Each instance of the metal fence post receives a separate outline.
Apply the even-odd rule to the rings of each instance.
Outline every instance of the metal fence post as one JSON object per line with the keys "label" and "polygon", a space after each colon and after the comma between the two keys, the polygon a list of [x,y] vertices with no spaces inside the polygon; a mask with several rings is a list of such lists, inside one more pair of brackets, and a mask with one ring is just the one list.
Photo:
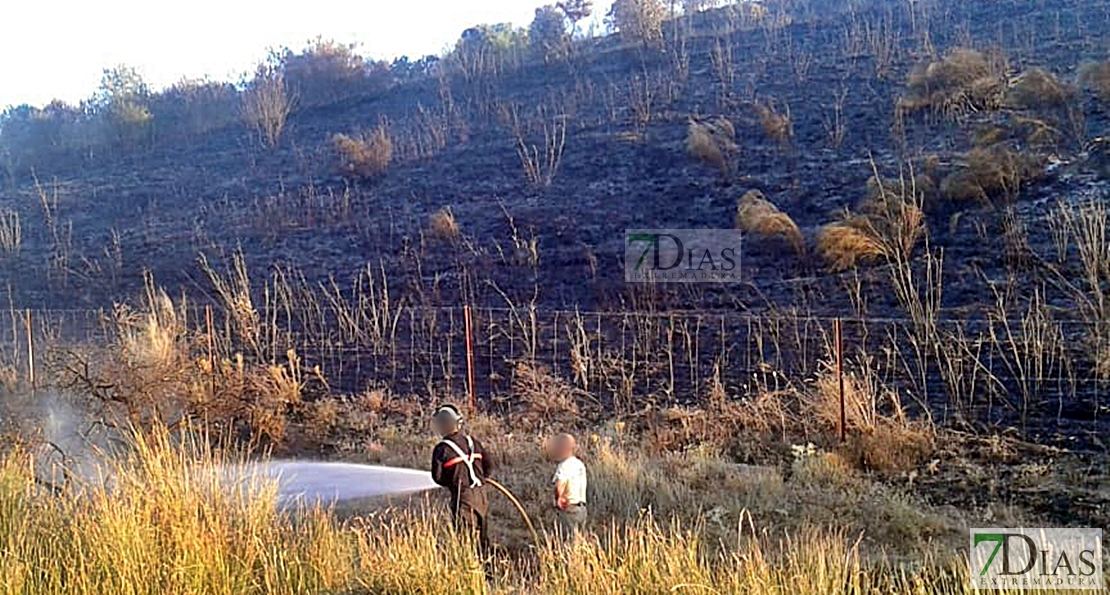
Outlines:
{"label": "metal fence post", "polygon": [[838,317],[834,321],[834,334],[836,365],[836,371],[838,379],[840,414],[839,440],[842,444],[846,439],[846,415],[845,388],[843,372],[842,320]]}

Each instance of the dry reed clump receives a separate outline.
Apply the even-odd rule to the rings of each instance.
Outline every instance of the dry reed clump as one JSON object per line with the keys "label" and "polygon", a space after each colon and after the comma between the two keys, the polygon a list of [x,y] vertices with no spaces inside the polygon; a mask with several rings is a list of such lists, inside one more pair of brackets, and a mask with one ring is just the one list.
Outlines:
{"label": "dry reed clump", "polygon": [[289,350],[285,364],[264,364],[248,362],[240,352],[232,360],[219,358],[206,350],[207,337],[190,332],[185,323],[183,306],[176,304],[148,276],[145,302],[140,307],[117,306],[110,322],[111,340],[104,345],[58,352],[51,363],[58,373],[58,381],[76,396],[85,398],[104,419],[123,419],[136,428],[145,429],[190,418],[212,420],[212,429],[223,437],[261,439],[276,444],[283,442],[290,415],[300,411],[306,386],[312,382],[327,386],[319,369],[305,370],[296,352]]}
{"label": "dry reed clump", "polygon": [[845,212],[840,220],[827,224],[819,231],[817,239],[817,251],[833,271],[843,271],[863,263],[883,259],[890,261],[906,261],[912,257],[915,247],[927,232],[924,213],[918,205],[919,199],[913,196],[904,182],[900,183],[900,193],[894,194],[875,183],[874,195],[862,205],[859,213]]}
{"label": "dry reed clump", "polygon": [[361,179],[371,179],[381,176],[387,171],[392,159],[392,142],[385,125],[381,123],[371,135],[353,137],[340,133],[334,134],[331,140],[333,146],[340,156],[340,169],[345,176]]}
{"label": "dry reed clump", "polygon": [[1066,135],[1058,126],[1049,120],[1036,117],[1029,117],[1015,116],[1014,121],[1014,129],[1027,147],[1035,149],[1051,149],[1059,145]]}
{"label": "dry reed clump", "polygon": [[737,432],[743,428],[740,408],[738,404],[729,402],[720,407],[713,408],[703,407],[671,406],[657,411],[645,422],[649,425],[645,429],[655,454],[674,452],[681,452],[693,444],[699,444],[711,448],[718,454],[728,451],[737,441]]}
{"label": "dry reed clump", "polygon": [[1110,103],[1110,61],[1096,63],[1090,63],[1083,66],[1080,70],[1079,81],[1080,85],[1092,91],[1101,101]]}
{"label": "dry reed clump", "polygon": [[184,322],[184,313],[147,275],[144,303],[138,307],[117,305],[106,325],[110,335],[106,344],[60,350],[50,353],[49,367],[54,370],[60,383],[74,393],[88,399],[92,409],[106,418],[125,421],[139,428],[180,418],[187,411],[190,380],[193,370],[188,356],[189,340]]}
{"label": "dry reed clump", "polygon": [[585,394],[551,371],[547,366],[528,362],[521,362],[516,365],[512,383],[514,402],[522,407],[515,418],[526,426],[539,427],[552,422],[567,423],[576,420],[579,412],[577,400]]}
{"label": "dry reed clump", "polygon": [[806,242],[798,226],[787,214],[782,212],[758,190],[752,190],[743,195],[737,204],[736,223],[737,228],[746,233],[763,238],[770,238],[781,237],[788,243],[797,255],[804,255],[806,251]]}
{"label": "dry reed clump", "polygon": [[941,183],[941,194],[946,198],[953,201],[977,201],[1012,200],[1016,198],[1025,184],[1038,178],[1043,174],[1044,168],[1042,157],[1017,152],[1004,144],[999,144],[988,147],[976,147],[967,153],[964,166],[959,170],[948,175]]}
{"label": "dry reed clump", "polygon": [[972,133],[972,147],[980,149],[989,149],[1015,142],[1032,149],[1051,149],[1057,146],[1065,137],[1064,131],[1050,119],[1044,119],[1034,116],[1025,116],[1017,114],[1009,114],[1005,120],[997,123],[990,123],[976,128]]}
{"label": "dry reed clump", "polygon": [[[915,173],[911,176],[901,176],[896,179],[873,176],[868,179],[867,186],[867,197],[862,209],[866,211],[876,209],[882,210],[883,206],[890,197],[909,197],[913,203],[924,203],[934,198],[938,191],[938,186],[933,176],[928,173]],[[935,169],[935,165],[930,167],[927,163],[926,170]]]}
{"label": "dry reed clump", "polygon": [[650,444],[660,452],[684,452],[692,444],[700,444],[718,455],[738,449],[744,432],[750,432],[764,437],[786,431],[788,418],[793,419],[792,402],[787,400],[791,394],[787,391],[765,391],[753,396],[739,400],[730,398],[721,380],[719,370],[708,380],[706,405],[698,407],[674,406],[659,410],[647,419],[646,433],[651,437]]}
{"label": "dry reed clump", "polygon": [[[914,469],[933,449],[932,435],[924,426],[909,419],[904,411],[897,393],[879,383],[873,372],[866,369],[860,374],[844,371],[845,434],[849,437],[845,452],[856,465],[862,468],[888,472],[898,472]],[[807,400],[807,407],[813,417],[820,421],[824,431],[834,434],[840,432],[840,381],[832,366],[827,365],[824,372],[819,375]]]}
{"label": "dry reed clump", "polygon": [[765,134],[770,138],[774,140],[784,147],[788,146],[793,136],[793,126],[788,107],[785,113],[781,113],[777,110],[774,101],[769,102],[757,105],[760,118],[760,124]]}
{"label": "dry reed clump", "polygon": [[911,471],[918,468],[931,456],[935,449],[935,444],[932,434],[921,424],[912,423],[901,424],[885,420],[872,430],[852,436],[845,448],[845,453],[849,460],[860,468],[889,473],[897,473]]}
{"label": "dry reed clump", "polygon": [[294,350],[289,349],[284,363],[260,364],[248,364],[241,354],[236,354],[234,361],[226,360],[202,366],[203,375],[193,380],[190,405],[193,415],[223,425],[222,429],[234,436],[249,436],[252,441],[263,440],[275,446],[284,442],[291,417],[314,413],[305,401],[306,389],[313,384],[327,388],[327,383],[319,367],[308,369]]}
{"label": "dry reed clump", "polygon": [[1006,108],[1027,110],[1054,109],[1067,106],[1075,96],[1075,89],[1059,80],[1055,75],[1040,68],[1033,68],[1023,73],[1010,83],[1009,88],[1006,93],[1004,103]]}
{"label": "dry reed clump", "polygon": [[785,432],[788,425],[787,420],[790,413],[785,398],[793,396],[792,392],[782,391],[762,391],[757,394],[751,395],[736,405],[736,416],[741,427],[759,434],[768,435],[778,432]]}
{"label": "dry reed clump", "polygon": [[911,72],[907,79],[908,95],[899,100],[899,109],[906,112],[929,111],[954,119],[969,113],[995,110],[1001,107],[1006,90],[1006,58],[998,54],[989,54],[966,48],[953,48],[940,60],[920,65]]}
{"label": "dry reed clump", "polygon": [[178,309],[163,289],[155,286],[149,274],[146,279],[146,295],[143,307],[135,309],[122,305],[116,307],[114,321],[119,349],[124,361],[132,367],[154,370],[158,373],[164,373],[166,369],[178,366],[183,362],[183,354],[186,350],[186,329]]}
{"label": "dry reed clump", "polygon": [[870,227],[865,217],[846,213],[842,220],[825,225],[817,234],[817,250],[832,271],[838,272],[853,268],[859,264],[880,259],[886,254],[883,244],[870,231]]}
{"label": "dry reed clump", "polygon": [[687,151],[692,156],[717,168],[723,177],[728,177],[731,172],[731,160],[738,150],[735,140],[735,128],[727,118],[719,117],[702,122],[697,121],[691,118],[688,128],[686,142]]}
{"label": "dry reed clump", "polygon": [[437,211],[430,217],[429,226],[429,230],[432,236],[439,239],[447,241],[455,241],[461,236],[461,229],[450,207],[443,207]]}

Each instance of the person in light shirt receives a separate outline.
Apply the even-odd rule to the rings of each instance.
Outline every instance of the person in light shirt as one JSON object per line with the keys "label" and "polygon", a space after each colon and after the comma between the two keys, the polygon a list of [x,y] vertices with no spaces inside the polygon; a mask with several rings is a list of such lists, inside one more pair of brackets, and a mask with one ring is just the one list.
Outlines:
{"label": "person in light shirt", "polygon": [[562,434],[553,438],[549,445],[549,458],[557,464],[553,479],[553,503],[556,510],[557,528],[561,536],[567,539],[583,529],[587,519],[586,497],[587,493],[587,471],[583,462],[575,456],[577,445],[574,436],[567,434]]}

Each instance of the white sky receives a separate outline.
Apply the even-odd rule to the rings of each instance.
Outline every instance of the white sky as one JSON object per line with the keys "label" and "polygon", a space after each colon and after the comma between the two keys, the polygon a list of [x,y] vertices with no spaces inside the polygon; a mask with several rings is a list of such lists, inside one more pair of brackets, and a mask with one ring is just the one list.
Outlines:
{"label": "white sky", "polygon": [[103,69],[123,63],[136,67],[155,90],[187,77],[236,78],[265,56],[267,48],[286,46],[297,49],[318,35],[344,42],[358,42],[362,55],[378,59],[436,54],[457,39],[463,30],[478,23],[509,22],[525,27],[533,18],[535,7],[554,0],[119,0],[0,0],[0,107],[24,103],[41,106],[56,97],[73,103],[94,93]]}

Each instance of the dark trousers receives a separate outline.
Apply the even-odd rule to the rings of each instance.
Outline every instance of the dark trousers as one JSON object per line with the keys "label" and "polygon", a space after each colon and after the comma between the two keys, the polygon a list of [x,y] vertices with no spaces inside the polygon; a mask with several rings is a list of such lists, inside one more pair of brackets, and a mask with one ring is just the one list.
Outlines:
{"label": "dark trousers", "polygon": [[487,520],[488,512],[488,506],[483,493],[480,498],[464,498],[456,500],[454,504],[454,522],[456,531],[459,535],[471,538],[478,547],[480,555],[485,558],[490,552],[490,543]]}

